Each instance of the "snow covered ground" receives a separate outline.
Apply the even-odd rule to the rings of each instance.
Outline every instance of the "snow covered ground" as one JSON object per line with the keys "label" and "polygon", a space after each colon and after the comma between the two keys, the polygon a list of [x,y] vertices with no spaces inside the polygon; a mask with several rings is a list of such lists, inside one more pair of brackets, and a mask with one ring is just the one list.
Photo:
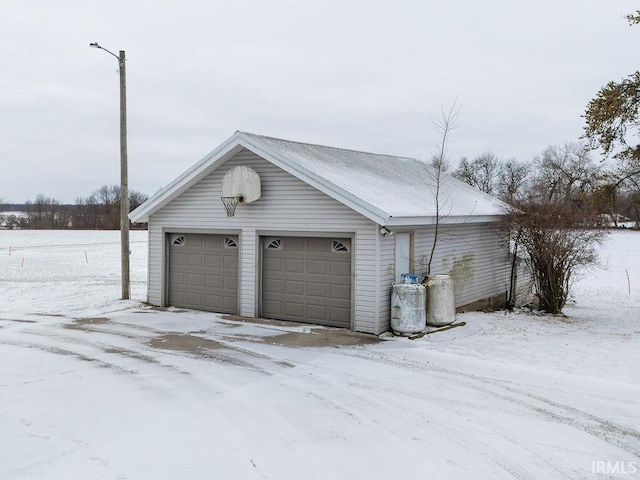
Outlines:
{"label": "snow covered ground", "polygon": [[578,279],[566,318],[523,313],[466,313],[458,317],[468,325],[412,340],[355,344],[364,337],[279,322],[246,322],[224,319],[215,314],[173,309],[162,311],[144,305],[146,282],[146,232],[132,232],[132,299],[120,301],[119,232],[64,232],[0,231],[0,479],[343,479],[545,479],[640,478],[640,234],[623,230],[612,233],[602,252],[603,268],[589,270]]}

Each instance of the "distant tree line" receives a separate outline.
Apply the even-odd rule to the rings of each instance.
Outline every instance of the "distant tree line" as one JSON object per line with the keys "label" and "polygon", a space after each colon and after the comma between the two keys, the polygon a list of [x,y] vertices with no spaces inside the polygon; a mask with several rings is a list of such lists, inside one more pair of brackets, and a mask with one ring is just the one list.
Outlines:
{"label": "distant tree line", "polygon": [[631,173],[617,168],[608,168],[593,159],[588,148],[580,143],[567,143],[559,146],[550,146],[528,162],[521,162],[514,159],[504,159],[491,152],[482,153],[471,160],[464,157],[452,175],[486,193],[496,196],[509,204],[517,206],[526,203],[563,205],[573,212],[578,211],[583,213],[582,221],[607,223],[617,226],[621,218],[625,217],[634,222],[634,228],[640,228],[640,172]]}
{"label": "distant tree line", "polygon": [[[5,220],[3,228],[41,229],[112,230],[120,229],[120,187],[116,185],[110,186],[106,185],[99,188],[86,198],[78,197],[75,204],[63,204],[57,200],[40,194],[33,201],[28,200],[21,209],[24,215],[12,216],[10,221]],[[129,197],[130,211],[136,208],[147,200],[148,196],[134,190],[129,190]],[[13,210],[12,206],[0,204],[0,210]]]}

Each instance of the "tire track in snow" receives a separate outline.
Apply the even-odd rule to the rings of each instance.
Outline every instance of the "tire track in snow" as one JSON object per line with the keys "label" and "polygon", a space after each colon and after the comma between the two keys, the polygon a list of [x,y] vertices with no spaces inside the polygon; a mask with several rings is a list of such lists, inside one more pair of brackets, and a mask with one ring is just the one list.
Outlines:
{"label": "tire track in snow", "polygon": [[[288,377],[295,373],[300,378],[307,380],[309,375],[313,375],[314,384],[304,383],[304,391],[309,390],[311,395],[342,414],[362,422],[370,422],[380,425],[385,431],[388,426],[378,421],[372,420],[370,416],[372,406],[384,416],[402,416],[406,418],[406,423],[432,434],[436,431],[440,439],[428,438],[435,449],[442,449],[443,439],[458,449],[461,445],[466,455],[473,454],[476,463],[488,462],[510,477],[522,480],[534,480],[539,478],[538,473],[533,473],[496,448],[477,438],[472,434],[474,429],[469,427],[463,432],[451,422],[442,421],[438,416],[427,413],[424,408],[415,408],[416,404],[425,407],[425,396],[410,389],[404,390],[393,396],[394,400],[388,400],[389,396],[379,397],[372,397],[369,393],[376,390],[377,384],[355,376],[348,380],[341,378],[346,374],[341,370],[328,371],[325,363],[321,369],[308,363],[303,367],[284,374]],[[572,469],[558,460],[548,458],[548,452],[523,446],[527,443],[521,436],[503,434],[504,426],[485,420],[474,414],[473,422],[484,427],[494,434],[501,437],[515,447],[524,450],[535,459],[536,463],[545,465],[550,476],[554,478],[574,478]],[[460,419],[469,420],[469,412],[453,409],[440,397],[431,397],[432,406],[448,411]],[[323,393],[328,389],[337,389],[342,392],[349,392],[351,400],[349,408]],[[440,382],[440,388],[445,389],[450,385]],[[326,388],[320,389],[314,386],[316,383]],[[342,350],[335,355],[342,355]],[[289,384],[295,386],[297,381]]]}
{"label": "tire track in snow", "polygon": [[[472,451],[477,462],[488,462],[497,467],[500,471],[508,473],[509,477],[524,480],[532,480],[539,478],[498,450],[480,440],[458,431],[452,431],[452,425],[422,410],[416,410],[408,407],[405,400],[409,397],[404,391],[395,402],[378,398],[371,395],[379,385],[354,376],[346,379],[344,370],[329,371],[326,365],[319,367],[310,362],[296,361],[297,367],[280,373],[280,383],[282,387],[295,391],[304,397],[311,398],[345,418],[346,423],[368,424],[378,426],[382,435],[389,436],[387,423],[371,417],[372,408],[384,418],[411,410],[412,414],[407,417],[407,425],[421,425],[423,429],[431,433],[435,432],[450,445],[465,445],[468,453]],[[529,451],[532,455],[552,469],[554,478],[569,478],[560,462],[544,461],[544,455]],[[430,438],[426,441],[437,449],[441,449],[444,440],[438,441]],[[336,390],[340,391],[340,400],[336,400],[329,392]],[[264,416],[268,419],[274,415],[281,416],[274,411]],[[345,391],[349,396],[348,406],[344,402]],[[344,352],[340,348],[340,352],[331,351],[331,354],[340,355]],[[255,409],[255,405],[247,405],[246,409]],[[319,352],[322,349],[304,349]],[[517,440],[506,439],[518,445]],[[491,425],[494,432],[499,426]],[[459,412],[452,412],[456,415],[460,416]]]}
{"label": "tire track in snow", "polygon": [[[611,445],[622,449],[640,459],[640,432],[632,428],[623,426],[613,421],[599,417],[574,407],[551,400],[547,398],[513,386],[505,381],[466,373],[436,366],[432,363],[423,363],[413,360],[405,359],[401,361],[390,357],[382,352],[376,352],[376,356],[363,355],[355,353],[351,354],[343,353],[349,356],[374,361],[380,363],[398,366],[423,372],[429,371],[459,379],[464,379],[470,387],[495,396],[503,400],[520,406],[533,412],[546,420],[568,425],[599,439]],[[496,390],[503,390],[523,398],[519,398]],[[536,405],[533,400],[541,405]]]}
{"label": "tire track in snow", "polygon": [[[187,377],[202,370],[200,362],[213,362],[223,369],[225,365],[263,376],[268,376],[281,369],[292,367],[285,362],[232,344],[236,342],[220,342],[223,351],[204,349],[192,352],[154,347],[145,342],[165,332],[149,329],[150,336],[138,337],[105,328],[103,323],[84,325],[80,328],[68,328],[68,323],[51,325],[39,325],[35,328],[24,329],[12,332],[11,337],[0,340],[0,344],[11,345],[26,348],[33,348],[49,353],[77,358],[134,378],[136,382],[149,383],[149,379],[155,379],[150,386],[170,391],[170,386],[157,384],[162,377],[152,372],[155,367]],[[216,377],[215,393],[220,393],[220,387],[224,390],[226,385],[222,377]],[[127,341],[125,347],[119,338],[144,342],[133,345]],[[188,359],[197,362],[191,369],[181,359]],[[87,340],[86,333],[100,335]],[[118,356],[127,359],[123,362],[117,361]]]}

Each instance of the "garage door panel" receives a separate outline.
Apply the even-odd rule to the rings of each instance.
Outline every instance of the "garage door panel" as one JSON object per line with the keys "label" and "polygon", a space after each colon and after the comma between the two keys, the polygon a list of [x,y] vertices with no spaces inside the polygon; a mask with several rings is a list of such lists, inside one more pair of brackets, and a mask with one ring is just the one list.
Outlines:
{"label": "garage door panel", "polygon": [[307,274],[317,274],[326,275],[327,271],[327,260],[307,260]]}
{"label": "garage door panel", "polygon": [[350,319],[350,308],[338,307],[331,307],[331,319],[334,324],[339,325],[351,320]]}
{"label": "garage door panel", "polygon": [[302,320],[304,317],[304,304],[292,301],[285,301],[285,315],[291,317],[295,320]]}
{"label": "garage door panel", "polygon": [[202,240],[201,235],[189,235],[184,238],[184,245],[188,247],[190,249],[194,249],[201,248],[202,246]]}
{"label": "garage door panel", "polygon": [[307,287],[307,294],[311,297],[315,296],[320,297],[327,297],[328,287],[326,283],[314,282],[308,282]]}
{"label": "garage door panel", "polygon": [[226,296],[222,298],[222,303],[223,301],[222,308],[225,310],[237,310],[238,306],[237,299],[235,299],[231,297]]}
{"label": "garage door panel", "polygon": [[230,291],[232,290],[235,291],[237,290],[238,281],[238,277],[229,275],[230,276],[224,276],[223,279],[223,283],[225,290]]}
{"label": "garage door panel", "polygon": [[262,280],[262,315],[271,318],[344,327],[350,327],[351,317],[351,264],[350,239],[345,239],[290,237],[263,237]]}
{"label": "garage door panel", "polygon": [[[212,310],[213,309],[219,312],[225,310],[225,308],[224,299],[216,296],[215,299],[211,299]],[[235,304],[233,304],[233,308],[235,308]]]}
{"label": "garage door panel", "polygon": [[334,285],[336,284],[330,286],[331,295],[330,295],[332,299],[338,299],[351,300],[351,291],[350,286],[340,285]]}
{"label": "garage door panel", "polygon": [[172,252],[170,256],[170,263],[173,265],[179,265],[177,266],[185,265],[186,260],[186,256],[184,253],[178,252]]}
{"label": "garage door panel", "polygon": [[186,292],[186,302],[189,304],[197,306],[203,304],[203,295],[200,293],[190,292]]}
{"label": "garage door panel", "polygon": [[222,264],[222,260],[220,255],[218,254],[209,254],[205,255],[205,264],[204,266],[208,268],[219,268]]}
{"label": "garage door panel", "polygon": [[173,291],[169,299],[170,304],[180,304],[185,303],[185,293],[183,292],[177,291]]}
{"label": "garage door panel", "polygon": [[276,314],[282,310],[282,302],[280,298],[274,299],[263,298],[263,303],[262,301],[263,309],[263,315],[270,315],[276,312]]}
{"label": "garage door panel", "polygon": [[198,254],[190,253],[187,257],[187,262],[186,266],[188,267],[192,267],[201,268],[203,264],[203,256],[202,254]]}
{"label": "garage door panel", "polygon": [[208,275],[205,275],[205,281],[204,286],[210,288],[218,288],[221,286],[222,282],[221,276],[218,274],[213,274]]}
{"label": "garage door panel", "polygon": [[235,256],[225,255],[222,259],[222,264],[224,269],[227,270],[237,270],[238,266],[238,260],[237,255]]}
{"label": "garage door panel", "polygon": [[268,272],[281,272],[283,268],[283,258],[279,257],[271,256],[269,257],[265,257],[263,262],[264,266],[264,270],[265,274]]}
{"label": "garage door panel", "polygon": [[272,294],[279,295],[283,293],[283,282],[277,281],[264,281],[263,284],[263,298],[266,298],[267,295]]}
{"label": "garage door panel", "polygon": [[288,252],[294,253],[295,252],[299,252],[303,253],[305,250],[305,239],[297,237],[287,237],[286,240],[287,247]]}
{"label": "garage door panel", "polygon": [[204,286],[203,275],[201,274],[192,273],[188,273],[187,276],[187,285],[190,287],[202,287]]}
{"label": "garage door panel", "polygon": [[319,322],[325,322],[327,319],[327,305],[317,305],[309,304],[307,307],[307,316],[308,320]]}
{"label": "garage door panel", "polygon": [[350,279],[351,270],[350,267],[350,263],[344,262],[332,261],[330,264],[330,271],[331,275],[336,276],[342,276],[346,277]]}
{"label": "garage door panel", "polygon": [[305,273],[305,263],[304,259],[292,258],[286,258],[285,261],[285,269],[286,273]]}
{"label": "garage door panel", "polygon": [[222,247],[223,237],[224,236],[218,235],[203,235],[204,241],[204,248],[209,249],[217,249]]}
{"label": "garage door panel", "polygon": [[305,284],[300,281],[293,281],[285,281],[285,293],[288,295],[304,295],[305,289]]}
{"label": "garage door panel", "polygon": [[170,305],[226,313],[238,314],[238,237],[225,235],[177,234],[169,235],[168,300]]}
{"label": "garage door panel", "polygon": [[177,286],[178,285],[184,285],[186,280],[185,281],[186,277],[183,272],[172,272],[170,275],[170,280],[169,278],[170,283]]}
{"label": "garage door panel", "polygon": [[349,280],[342,277],[336,278],[334,276],[332,283],[332,285],[339,285],[349,287],[351,282]]}
{"label": "garage door panel", "polygon": [[307,251],[311,253],[328,253],[328,248],[330,244],[326,238],[307,238]]}

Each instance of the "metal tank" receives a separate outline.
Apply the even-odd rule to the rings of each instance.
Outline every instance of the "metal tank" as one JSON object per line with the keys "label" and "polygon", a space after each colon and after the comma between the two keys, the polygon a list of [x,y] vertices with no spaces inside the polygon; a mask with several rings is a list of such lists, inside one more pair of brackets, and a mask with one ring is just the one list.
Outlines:
{"label": "metal tank", "polygon": [[392,286],[391,303],[391,327],[394,332],[408,335],[419,332],[425,329],[426,325],[426,314],[425,310],[426,290],[422,284],[414,283],[397,283]]}
{"label": "metal tank", "polygon": [[455,322],[455,302],[453,282],[449,275],[434,275],[427,278],[425,283],[427,292],[426,321],[429,326],[445,326]]}

